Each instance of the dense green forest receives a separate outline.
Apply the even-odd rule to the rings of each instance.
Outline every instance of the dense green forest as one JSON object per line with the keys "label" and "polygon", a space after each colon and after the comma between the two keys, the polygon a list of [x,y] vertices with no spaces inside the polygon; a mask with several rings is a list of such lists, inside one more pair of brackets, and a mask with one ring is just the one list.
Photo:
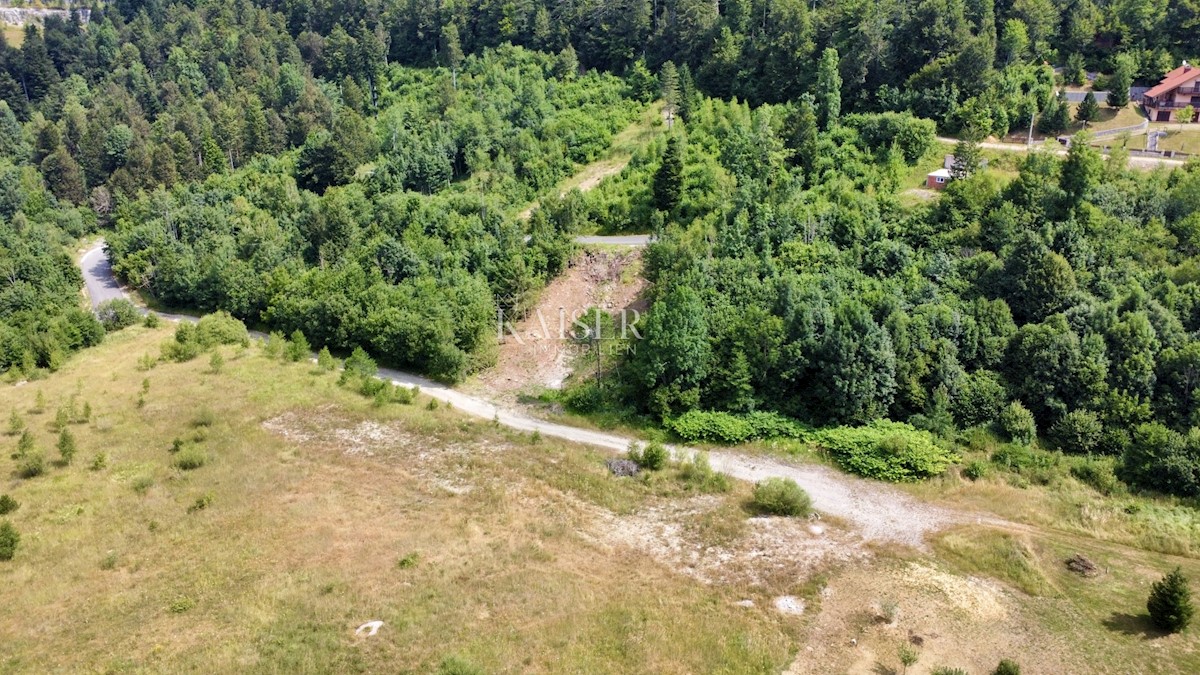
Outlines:
{"label": "dense green forest", "polygon": [[[954,182],[938,201],[904,207],[890,184],[903,167],[907,138],[921,151],[933,134],[916,119],[878,115],[848,116],[844,124],[819,133],[810,103],[793,110],[705,100],[697,105],[658,163],[632,164],[618,180],[585,199],[580,215],[603,223],[610,203],[622,201],[655,211],[661,239],[647,251],[646,275],[652,282],[652,304],[641,340],[605,382],[584,381],[568,392],[567,401],[580,410],[635,408],[667,422],[691,411],[776,412],[818,425],[859,424],[886,417],[942,434],[979,425],[994,425],[1018,442],[1036,435],[1071,452],[1124,454],[1125,478],[1136,485],[1189,495],[1200,494],[1200,340],[1200,259],[1200,163],[1173,172],[1131,173],[1119,155],[1107,160],[1084,142],[1074,143],[1065,159],[1043,151],[1029,154],[1010,183],[987,171]],[[875,142],[884,130],[896,143]],[[673,189],[662,177],[679,176]]]}
{"label": "dense green forest", "polygon": [[[1016,439],[1037,435],[1075,451],[1124,453],[1128,481],[1181,494],[1200,494],[1200,341],[1200,167],[1137,176],[1078,142],[1067,159],[1032,153],[1011,183],[986,173],[958,181],[936,203],[908,206],[896,194],[913,165],[933,151],[935,133],[962,134],[960,153],[978,156],[974,141],[1051,116],[1056,85],[1101,70],[1100,88],[1152,81],[1199,48],[1200,7],[1194,0],[895,2],[763,0],[636,0],[413,2],[128,2],[93,11],[91,24],[53,19],[27,29],[19,48],[0,43],[0,258],[8,283],[0,294],[0,368],[54,368],[69,352],[100,340],[103,330],[78,306],[79,280],[63,245],[94,230],[106,234],[118,274],[162,303],[233,314],[343,350],[363,345],[388,362],[456,381],[490,362],[496,309],[524,308],[569,259],[572,232],[653,230],[662,239],[646,253],[653,305],[638,349],[601,384],[585,383],[569,394],[577,408],[629,407],[665,421],[694,410],[772,411],[820,425],[890,418],[939,432],[994,422]],[[669,135],[639,152],[623,172],[592,192],[555,198],[554,187],[660,97],[675,122]],[[543,203],[526,224],[514,215],[534,198]]]}

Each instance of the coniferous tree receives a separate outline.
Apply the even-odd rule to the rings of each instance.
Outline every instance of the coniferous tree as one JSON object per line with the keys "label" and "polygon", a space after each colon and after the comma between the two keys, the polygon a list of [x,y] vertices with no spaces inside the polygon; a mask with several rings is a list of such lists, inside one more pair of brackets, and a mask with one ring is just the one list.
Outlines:
{"label": "coniferous tree", "polygon": [[1076,113],[1076,120],[1087,123],[1096,121],[1099,117],[1100,110],[1098,102],[1093,92],[1089,91],[1086,95],[1084,100],[1079,106]]}
{"label": "coniferous tree", "polygon": [[682,196],[683,152],[679,135],[672,135],[668,140],[661,164],[654,177],[652,189],[655,207],[662,211],[671,213],[679,206]]}
{"label": "coniferous tree", "polygon": [[76,443],[74,438],[69,429],[64,428],[60,433],[57,445],[57,448],[64,464],[71,464],[76,453]]}
{"label": "coniferous tree", "polygon": [[1109,80],[1108,87],[1107,104],[1114,108],[1122,108],[1129,104],[1129,91],[1136,73],[1137,65],[1135,60],[1130,54],[1118,54],[1115,60],[1116,66],[1114,72]]}
{"label": "coniferous tree", "polygon": [[1147,606],[1152,622],[1161,629],[1171,632],[1180,632],[1189,625],[1194,612],[1187,580],[1178,567],[1161,580],[1153,583]]}

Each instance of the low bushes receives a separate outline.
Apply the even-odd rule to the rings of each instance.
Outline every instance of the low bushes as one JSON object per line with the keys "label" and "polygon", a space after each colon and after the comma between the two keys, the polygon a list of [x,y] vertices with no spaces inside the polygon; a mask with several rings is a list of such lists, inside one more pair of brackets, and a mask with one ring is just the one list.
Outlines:
{"label": "low bushes", "polygon": [[801,439],[806,437],[811,429],[795,421],[773,412],[756,412],[740,415],[723,412],[693,410],[668,421],[667,426],[683,440],[690,442],[709,442],[725,444],[737,444],[757,439],[772,438],[788,438]]}
{"label": "low bushes", "polygon": [[642,469],[650,471],[658,471],[665,467],[670,459],[669,453],[661,443],[652,442],[642,448],[636,443],[631,444],[627,457]]}
{"label": "low bushes", "polygon": [[120,298],[106,301],[97,306],[97,317],[107,332],[113,332],[137,324],[141,318],[137,307],[127,299]]}
{"label": "low bushes", "polygon": [[0,561],[7,561],[13,558],[20,540],[19,534],[9,521],[4,521],[0,526]]}
{"label": "low bushes", "polygon": [[845,470],[865,477],[895,482],[919,480],[940,474],[959,458],[955,453],[937,444],[931,432],[918,430],[908,424],[881,420],[877,420],[863,427],[840,427],[821,431],[814,434],[815,441],[830,453]]}
{"label": "low bushes", "polygon": [[207,454],[202,448],[194,445],[187,445],[176,454],[174,462],[175,466],[181,470],[188,471],[197,469],[205,465],[208,459]]}
{"label": "low bushes", "polygon": [[162,346],[162,355],[164,359],[179,362],[189,361],[204,351],[218,345],[227,344],[248,344],[248,331],[242,322],[225,312],[217,312],[203,317],[195,324],[188,322],[181,322],[176,329],[174,340],[169,341]]}
{"label": "low bushes", "polygon": [[753,505],[758,511],[768,514],[784,516],[804,516],[811,513],[811,498],[795,481],[785,478],[772,477],[761,481],[755,485],[753,496]]}

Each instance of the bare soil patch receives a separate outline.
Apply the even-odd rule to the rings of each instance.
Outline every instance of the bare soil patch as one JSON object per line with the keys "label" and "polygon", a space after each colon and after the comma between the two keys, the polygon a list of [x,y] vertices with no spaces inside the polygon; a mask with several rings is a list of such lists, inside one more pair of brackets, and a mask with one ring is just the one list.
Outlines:
{"label": "bare soil patch", "polygon": [[647,554],[676,572],[709,584],[733,585],[770,594],[788,592],[830,564],[865,559],[869,554],[858,539],[842,531],[825,528],[815,535],[804,518],[747,517],[739,531],[716,539],[706,531],[713,527],[707,522],[723,504],[722,497],[707,495],[655,504],[627,516],[619,516],[606,512],[596,513],[594,537],[615,550],[626,549]]}
{"label": "bare soil patch", "polygon": [[571,371],[572,360],[587,346],[575,342],[571,337],[572,321],[594,306],[612,314],[629,309],[628,320],[631,325],[645,309],[639,299],[645,287],[645,281],[638,272],[641,260],[640,250],[614,251],[584,250],[572,261],[567,270],[544,289],[536,306],[518,320],[509,323],[501,340],[496,366],[478,376],[472,385],[482,393],[503,402],[512,402],[518,393],[547,388],[560,388]]}

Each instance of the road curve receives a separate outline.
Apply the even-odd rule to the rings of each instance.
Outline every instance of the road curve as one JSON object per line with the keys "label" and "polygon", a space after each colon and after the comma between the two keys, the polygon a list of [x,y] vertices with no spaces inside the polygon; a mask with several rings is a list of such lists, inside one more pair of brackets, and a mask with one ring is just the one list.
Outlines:
{"label": "road curve", "polygon": [[97,245],[85,253],[78,262],[89,298],[93,309],[97,308],[102,302],[128,297],[114,274],[102,239]]}
{"label": "road curve", "polygon": [[[866,541],[893,543],[923,548],[928,534],[952,525],[972,522],[1003,526],[1003,521],[950,510],[924,503],[890,485],[853,477],[824,466],[792,463],[775,457],[750,456],[731,451],[718,450],[708,453],[712,467],[737,479],[755,482],[770,477],[791,478],[809,493],[817,510],[845,521]],[[635,439],[624,435],[574,427],[537,418],[523,411],[506,408],[483,398],[470,395],[424,377],[388,368],[379,368],[378,377],[399,385],[419,387],[422,393],[466,414],[482,419],[493,420],[507,427],[617,452],[624,452]],[[80,262],[94,306],[107,299],[127,296],[114,276],[102,243],[84,255]],[[697,451],[684,447],[670,447],[677,460],[689,457]],[[189,316],[163,314],[174,320],[196,320]]]}

